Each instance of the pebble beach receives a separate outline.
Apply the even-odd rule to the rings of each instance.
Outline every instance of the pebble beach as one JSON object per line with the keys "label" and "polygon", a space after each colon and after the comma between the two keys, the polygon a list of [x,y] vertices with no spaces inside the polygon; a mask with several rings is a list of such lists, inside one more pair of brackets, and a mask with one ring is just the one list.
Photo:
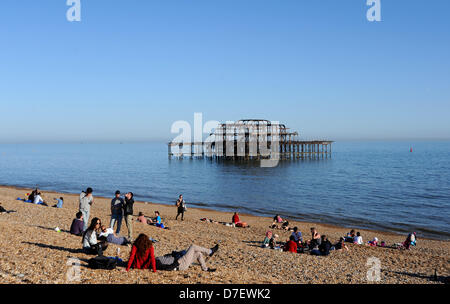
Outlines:
{"label": "pebble beach", "polygon": [[[15,199],[24,197],[32,190],[10,187],[0,187],[0,205],[15,212],[0,214],[0,283],[7,284],[184,284],[202,283],[207,284],[256,284],[367,284],[441,284],[450,282],[450,245],[448,241],[418,238],[417,246],[408,251],[404,250],[349,244],[349,250],[331,251],[330,256],[315,256],[271,250],[260,246],[267,230],[271,230],[279,236],[278,241],[286,241],[292,232],[270,229],[272,218],[240,214],[240,219],[250,224],[250,228],[239,228],[200,221],[201,217],[231,223],[232,213],[201,209],[188,208],[184,221],[175,221],[176,211],[175,206],[156,204],[149,202],[135,202],[134,215],[142,212],[147,216],[153,216],[156,209],[160,212],[165,225],[171,229],[166,230],[134,221],[134,238],[141,232],[159,241],[155,243],[155,255],[160,256],[175,250],[182,250],[194,244],[209,248],[219,243],[220,248],[214,256],[205,260],[208,266],[218,270],[211,273],[202,271],[196,262],[186,271],[167,271],[131,270],[127,273],[122,265],[113,270],[95,270],[88,267],[88,260],[93,257],[81,252],[81,237],[71,235],[68,231],[78,209],[78,194],[65,194],[54,192],[42,191],[44,200],[48,201],[49,207],[26,203]],[[320,234],[325,234],[333,244],[354,227],[338,227],[314,223],[289,221],[291,227],[297,226],[305,239],[310,238],[310,228],[315,226]],[[109,227],[111,198],[96,197],[94,188],[94,203],[91,208],[91,218],[98,217]],[[377,231],[354,229],[360,231],[365,243],[375,237],[390,244],[403,242],[407,236]],[[130,247],[110,244],[104,254],[115,257],[120,247],[119,258],[128,261]],[[379,281],[368,281],[367,274],[373,265],[367,262],[371,258],[379,259],[381,268]],[[64,206],[60,209],[51,207],[59,196],[64,197]],[[126,236],[127,228],[123,221],[120,235]],[[78,261],[79,266],[72,266],[73,261]],[[56,226],[60,228],[60,232],[55,231]]]}

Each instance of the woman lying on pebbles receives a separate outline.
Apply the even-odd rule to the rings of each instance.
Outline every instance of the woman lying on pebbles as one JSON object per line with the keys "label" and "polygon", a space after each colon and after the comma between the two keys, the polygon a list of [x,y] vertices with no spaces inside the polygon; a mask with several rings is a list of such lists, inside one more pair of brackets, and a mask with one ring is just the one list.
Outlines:
{"label": "woman lying on pebbles", "polygon": [[126,238],[124,237],[121,237],[115,234],[113,228],[108,228],[104,225],[101,226],[101,231],[99,235],[99,239],[101,240],[105,240],[109,243],[111,243],[119,245],[128,245],[132,243]]}
{"label": "woman lying on pebbles", "polygon": [[219,246],[218,244],[210,249],[204,248],[193,244],[186,250],[177,252],[175,251],[170,254],[155,258],[154,251],[153,242],[151,242],[148,236],[144,234],[140,234],[134,243],[132,248],[126,270],[128,272],[130,268],[139,269],[152,269],[153,273],[159,270],[166,270],[170,271],[175,270],[180,270],[180,271],[188,269],[193,262],[198,261],[200,264],[203,271],[213,272],[217,269],[212,269],[207,267],[202,254],[206,254],[212,257],[214,253],[218,250]]}

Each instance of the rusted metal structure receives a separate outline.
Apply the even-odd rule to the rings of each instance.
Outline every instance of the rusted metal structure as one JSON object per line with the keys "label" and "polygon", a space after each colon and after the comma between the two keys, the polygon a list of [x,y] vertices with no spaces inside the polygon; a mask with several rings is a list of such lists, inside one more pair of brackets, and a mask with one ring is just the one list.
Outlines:
{"label": "rusted metal structure", "polygon": [[293,132],[283,124],[271,122],[272,121],[257,119],[245,119],[235,122],[220,123],[205,141],[194,142],[187,141],[181,142],[168,142],[168,151],[169,157],[193,157],[202,158],[204,157],[235,160],[264,159],[268,158],[289,159],[328,157],[331,155],[331,146],[334,141],[326,140],[314,140],[310,141],[300,140],[297,132]]}

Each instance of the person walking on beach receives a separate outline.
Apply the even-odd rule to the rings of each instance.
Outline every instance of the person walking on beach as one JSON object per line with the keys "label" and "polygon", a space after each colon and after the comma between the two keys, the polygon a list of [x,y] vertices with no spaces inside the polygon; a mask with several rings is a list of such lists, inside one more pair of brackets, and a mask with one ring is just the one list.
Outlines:
{"label": "person walking on beach", "polygon": [[176,202],[177,211],[177,215],[175,219],[177,220],[178,217],[181,213],[181,220],[184,221],[185,203],[185,202],[182,195],[180,193],[179,198]]}
{"label": "person walking on beach", "polygon": [[120,196],[120,192],[118,189],[115,193],[115,197],[112,199],[111,204],[111,216],[110,227],[113,228],[117,221],[116,235],[120,233],[121,226],[123,217],[124,201]]}
{"label": "person walking on beach", "polygon": [[131,241],[133,236],[133,215],[134,195],[132,192],[128,192],[125,196],[124,213],[125,221],[128,231],[128,240]]}
{"label": "person walking on beach", "polygon": [[88,227],[88,223],[90,214],[90,208],[94,201],[93,194],[92,196],[93,190],[93,189],[89,187],[86,191],[82,191],[80,195],[79,204],[79,211],[82,212],[83,216],[84,225],[83,229],[85,232]]}

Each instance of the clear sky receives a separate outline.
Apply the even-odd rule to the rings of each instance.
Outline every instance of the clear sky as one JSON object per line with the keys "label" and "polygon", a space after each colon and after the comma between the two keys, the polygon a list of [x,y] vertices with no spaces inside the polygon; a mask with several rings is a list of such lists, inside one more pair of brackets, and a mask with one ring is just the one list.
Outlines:
{"label": "clear sky", "polygon": [[68,22],[66,18],[66,0],[0,0],[0,142],[57,141],[105,141],[168,140],[176,136],[169,131],[175,120],[193,121],[194,112],[202,112],[204,120],[224,121],[245,118],[259,118],[281,121],[302,134],[305,138],[352,139],[450,139],[450,0],[381,0],[381,22],[369,22],[366,18],[366,0],[81,0],[81,22]]}

